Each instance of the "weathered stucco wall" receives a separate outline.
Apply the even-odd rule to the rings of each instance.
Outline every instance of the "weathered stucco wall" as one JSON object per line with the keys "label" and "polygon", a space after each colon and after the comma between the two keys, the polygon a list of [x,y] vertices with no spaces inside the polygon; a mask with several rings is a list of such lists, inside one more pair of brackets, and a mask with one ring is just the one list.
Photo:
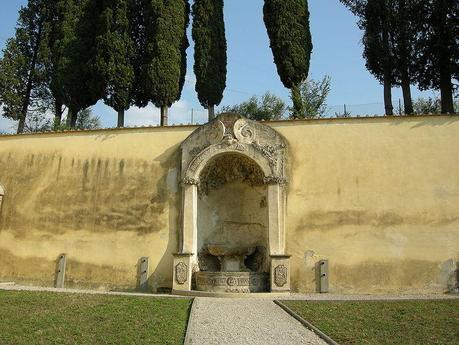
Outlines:
{"label": "weathered stucco wall", "polygon": [[190,133],[191,129],[171,129],[136,130],[44,135],[0,138],[0,180],[7,191],[4,200],[0,226],[0,279],[36,284],[53,285],[55,261],[59,253],[67,253],[68,259],[66,286],[128,289],[136,287],[137,263],[141,256],[150,256],[152,288],[171,286],[172,253],[176,251],[177,234],[179,221],[178,152],[179,144]]}
{"label": "weathered stucco wall", "polygon": [[[289,144],[289,176],[287,214],[287,248],[292,257],[292,286],[295,291],[315,292],[315,264],[323,257],[330,260],[330,290],[334,292],[439,292],[445,292],[453,282],[459,253],[459,117],[416,117],[408,118],[353,119],[283,122],[269,124],[285,137]],[[137,281],[137,262],[142,255],[150,258],[150,286],[154,289],[172,286],[172,253],[176,252],[180,220],[179,145],[196,127],[133,129],[60,134],[0,137],[0,184],[6,188],[0,218],[0,281],[14,281],[28,284],[53,285],[57,256],[63,252],[68,256],[66,286],[126,289],[134,289]],[[220,202],[220,211],[229,200],[210,196],[211,203]],[[210,215],[209,202],[202,205]]]}

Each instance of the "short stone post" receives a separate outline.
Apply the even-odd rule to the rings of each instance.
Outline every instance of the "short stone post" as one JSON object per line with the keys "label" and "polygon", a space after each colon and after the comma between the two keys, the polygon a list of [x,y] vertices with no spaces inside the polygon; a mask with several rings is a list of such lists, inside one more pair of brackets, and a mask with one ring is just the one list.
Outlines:
{"label": "short stone post", "polygon": [[288,292],[291,290],[290,279],[290,255],[271,255],[271,269],[270,278],[271,292]]}
{"label": "short stone post", "polygon": [[143,292],[147,292],[148,290],[148,283],[149,263],[149,258],[147,257],[142,257],[139,259],[138,266],[138,286],[139,290]]}
{"label": "short stone post", "polygon": [[60,254],[57,261],[56,274],[55,287],[58,288],[64,288],[65,284],[65,280],[66,262],[66,254]]}
{"label": "short stone post", "polygon": [[318,292],[321,293],[328,293],[329,291],[329,264],[328,260],[320,260],[317,264],[317,269],[316,267],[317,272],[318,286]]}
{"label": "short stone post", "polygon": [[192,287],[192,280],[193,262],[194,254],[188,253],[178,253],[174,255],[173,280],[173,292],[178,292],[191,291]]}

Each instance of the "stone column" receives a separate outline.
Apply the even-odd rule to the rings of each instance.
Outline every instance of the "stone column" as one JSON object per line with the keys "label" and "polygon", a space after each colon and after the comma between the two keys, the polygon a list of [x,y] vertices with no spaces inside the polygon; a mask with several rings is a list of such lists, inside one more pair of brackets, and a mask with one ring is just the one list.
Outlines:
{"label": "stone column", "polygon": [[182,236],[180,248],[180,253],[192,253],[196,254],[197,250],[197,195],[198,193],[197,188],[197,184],[189,184],[183,183],[182,210]]}
{"label": "stone column", "polygon": [[192,274],[193,260],[194,254],[190,253],[178,253],[174,255],[173,280],[173,292],[191,291],[192,287]]}
{"label": "stone column", "polygon": [[271,288],[271,292],[288,292],[291,290],[290,281],[290,256],[286,255],[271,255],[271,269],[270,276]]}
{"label": "stone column", "polygon": [[270,255],[285,255],[285,224],[284,209],[285,205],[283,188],[280,183],[268,184],[268,216],[269,238],[269,243]]}
{"label": "stone column", "polygon": [[179,292],[182,291],[191,291],[192,287],[192,280],[193,268],[196,262],[197,244],[197,197],[198,191],[197,186],[199,182],[192,179],[185,179],[182,184],[182,229],[179,247],[180,252],[174,255],[173,280],[173,291]]}

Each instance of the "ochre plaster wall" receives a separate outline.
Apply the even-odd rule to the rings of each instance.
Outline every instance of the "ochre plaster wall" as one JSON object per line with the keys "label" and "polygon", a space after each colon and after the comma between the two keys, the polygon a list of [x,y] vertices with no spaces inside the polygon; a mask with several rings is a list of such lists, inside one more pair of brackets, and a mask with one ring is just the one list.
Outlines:
{"label": "ochre plaster wall", "polygon": [[[312,292],[316,290],[315,265],[319,259],[330,259],[330,291],[344,293],[445,292],[453,282],[459,254],[459,117],[431,117],[358,119],[276,122],[269,124],[285,137],[289,144],[289,177],[286,226],[288,253],[292,255],[292,287],[294,291]],[[66,286],[127,290],[136,288],[137,262],[142,255],[150,258],[150,286],[154,289],[171,286],[172,253],[176,252],[180,222],[179,145],[196,127],[134,129],[24,136],[0,137],[0,183],[6,190],[0,217],[0,281],[13,281],[26,284],[53,285],[55,262],[59,254],[66,253],[68,258]]]}
{"label": "ochre plaster wall", "polygon": [[66,286],[74,286],[107,289],[131,289],[136,287],[137,263],[142,255],[150,258],[151,287],[170,287],[172,272],[172,253],[177,251],[177,240],[179,221],[180,192],[178,183],[179,145],[191,132],[193,128],[169,128],[165,129],[142,129],[119,131],[106,131],[70,134],[38,135],[0,138],[0,180],[6,190],[0,224],[0,279],[32,284],[53,285],[56,258],[61,252],[68,255]]}

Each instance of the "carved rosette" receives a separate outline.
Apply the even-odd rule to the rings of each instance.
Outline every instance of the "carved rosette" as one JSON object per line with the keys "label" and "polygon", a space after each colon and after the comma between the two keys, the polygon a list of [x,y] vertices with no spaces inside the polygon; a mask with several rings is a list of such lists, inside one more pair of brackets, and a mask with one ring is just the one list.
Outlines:
{"label": "carved rosette", "polygon": [[175,278],[177,283],[181,285],[185,284],[187,280],[188,266],[183,262],[179,262],[175,267]]}
{"label": "carved rosette", "polygon": [[288,270],[286,266],[284,265],[278,265],[274,270],[274,281],[276,285],[276,286],[281,287],[285,286],[287,283]]}

